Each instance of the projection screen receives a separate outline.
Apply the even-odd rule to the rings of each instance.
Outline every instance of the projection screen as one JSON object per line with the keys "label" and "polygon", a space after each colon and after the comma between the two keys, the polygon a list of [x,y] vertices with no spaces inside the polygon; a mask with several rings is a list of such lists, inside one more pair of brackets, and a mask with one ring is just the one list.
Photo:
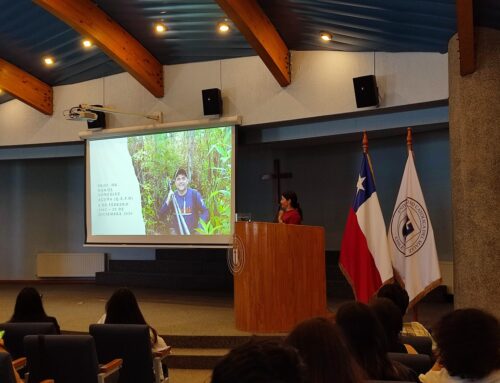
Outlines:
{"label": "projection screen", "polygon": [[228,126],[172,131],[110,138],[88,139],[86,146],[86,244],[133,245],[182,245],[205,246],[230,245],[232,240],[234,217],[234,187],[235,181],[234,168],[235,126]]}

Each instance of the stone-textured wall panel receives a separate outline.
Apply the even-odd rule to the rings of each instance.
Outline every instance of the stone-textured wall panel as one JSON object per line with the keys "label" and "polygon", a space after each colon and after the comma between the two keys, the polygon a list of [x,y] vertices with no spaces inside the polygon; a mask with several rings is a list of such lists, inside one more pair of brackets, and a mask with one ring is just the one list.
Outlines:
{"label": "stone-textured wall panel", "polygon": [[477,65],[475,73],[465,76],[460,76],[460,63],[458,47],[458,40],[456,35],[449,41],[449,85],[450,141],[454,251],[454,268],[455,302],[456,307],[477,307],[486,309],[500,316],[500,243],[498,234],[500,198],[499,188],[500,178],[500,31],[484,28],[476,28],[476,55]]}

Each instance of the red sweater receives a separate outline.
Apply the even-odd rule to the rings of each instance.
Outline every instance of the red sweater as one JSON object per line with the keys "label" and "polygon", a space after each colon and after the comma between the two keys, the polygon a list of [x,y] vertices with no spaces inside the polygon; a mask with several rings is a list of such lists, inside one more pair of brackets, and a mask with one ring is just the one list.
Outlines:
{"label": "red sweater", "polygon": [[286,211],[282,213],[281,220],[286,224],[295,224],[297,225],[301,223],[302,219],[297,209],[293,209],[293,210]]}

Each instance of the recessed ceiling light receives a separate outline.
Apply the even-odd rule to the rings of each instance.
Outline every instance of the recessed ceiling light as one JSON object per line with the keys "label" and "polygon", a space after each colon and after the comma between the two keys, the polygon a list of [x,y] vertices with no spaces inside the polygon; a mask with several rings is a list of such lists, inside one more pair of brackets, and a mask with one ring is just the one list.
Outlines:
{"label": "recessed ceiling light", "polygon": [[217,29],[219,33],[225,33],[229,32],[230,28],[229,24],[225,21],[221,22],[220,21],[217,25]]}
{"label": "recessed ceiling light", "polygon": [[85,40],[82,40],[82,43],[83,47],[88,48],[92,47],[93,44],[91,40],[87,39],[83,39]]}
{"label": "recessed ceiling light", "polygon": [[55,62],[55,61],[52,57],[48,56],[47,56],[43,58],[43,63],[44,61],[45,65],[50,66],[54,64]]}
{"label": "recessed ceiling light", "polygon": [[166,25],[164,23],[160,22],[156,23],[155,22],[154,28],[157,33],[162,33],[166,31],[167,29]]}
{"label": "recessed ceiling light", "polygon": [[328,42],[332,40],[332,35],[330,33],[326,32],[321,32],[320,35],[321,40],[325,42]]}

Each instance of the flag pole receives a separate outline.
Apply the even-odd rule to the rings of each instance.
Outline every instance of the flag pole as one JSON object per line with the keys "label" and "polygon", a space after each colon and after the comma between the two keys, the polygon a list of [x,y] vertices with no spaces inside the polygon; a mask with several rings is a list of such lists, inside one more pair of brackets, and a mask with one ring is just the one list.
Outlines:
{"label": "flag pole", "polygon": [[408,127],[407,130],[407,146],[408,152],[412,152],[413,151],[412,144],[412,131],[410,127]]}
{"label": "flag pole", "polygon": [[[407,143],[408,155],[412,155],[413,153],[413,149],[412,144],[413,146],[412,137],[412,130],[409,126],[407,129],[407,136],[406,141]],[[418,302],[412,307],[413,317],[413,321],[417,321],[418,323]]]}
{"label": "flag pole", "polygon": [[375,182],[375,179],[370,157],[368,153],[368,137],[366,132],[364,129],[362,139],[362,147],[363,153],[366,157],[374,182]]}

